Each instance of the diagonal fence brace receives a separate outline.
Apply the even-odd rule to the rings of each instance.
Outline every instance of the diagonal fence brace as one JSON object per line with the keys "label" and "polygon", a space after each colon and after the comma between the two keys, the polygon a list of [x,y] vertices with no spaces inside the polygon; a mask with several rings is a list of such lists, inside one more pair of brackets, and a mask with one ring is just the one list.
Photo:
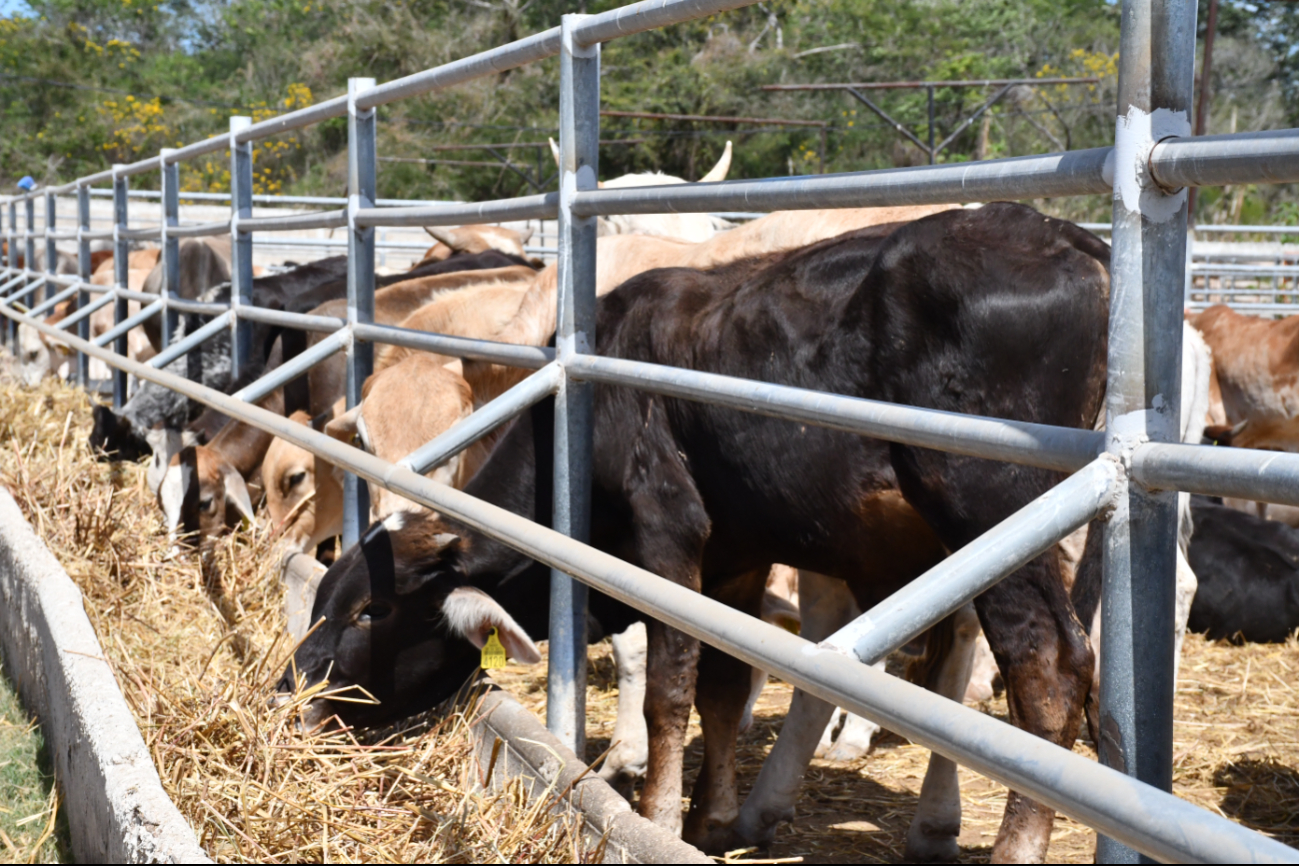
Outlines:
{"label": "diagonal fence brace", "polygon": [[148,366],[158,369],[162,369],[178,358],[186,354],[200,345],[228,328],[231,314],[227,311],[182,339],[174,343],[148,362]]}
{"label": "diagonal fence brace", "polygon": [[820,643],[820,647],[854,655],[865,664],[875,663],[919,635],[1111,507],[1119,489],[1123,470],[1117,459],[1105,453],[1054,488],[1027,505]]}
{"label": "diagonal fence brace", "polygon": [[401,460],[397,465],[421,475],[457,454],[542,399],[555,393],[562,378],[562,372],[557,363],[552,362],[527,377]]}

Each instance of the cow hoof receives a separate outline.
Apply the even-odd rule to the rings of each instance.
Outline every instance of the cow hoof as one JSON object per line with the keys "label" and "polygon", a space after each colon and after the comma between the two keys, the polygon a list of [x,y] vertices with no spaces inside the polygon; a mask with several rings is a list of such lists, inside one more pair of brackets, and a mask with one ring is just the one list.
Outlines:
{"label": "cow hoof", "polygon": [[752,847],[752,843],[747,842],[737,833],[734,825],[692,828],[688,820],[683,835],[683,840],[709,855],[721,855],[737,849]]}
{"label": "cow hoof", "polygon": [[928,826],[921,824],[914,824],[907,834],[907,842],[903,858],[905,862],[926,863],[955,862],[959,855],[960,849],[957,840],[959,833],[959,826],[954,833],[951,827]]}
{"label": "cow hoof", "polygon": [[748,847],[763,847],[774,841],[778,827],[782,824],[792,824],[794,819],[794,811],[792,807],[783,809],[763,809],[759,815],[753,815],[742,808],[741,813],[731,829],[735,838],[732,847],[726,850]]}

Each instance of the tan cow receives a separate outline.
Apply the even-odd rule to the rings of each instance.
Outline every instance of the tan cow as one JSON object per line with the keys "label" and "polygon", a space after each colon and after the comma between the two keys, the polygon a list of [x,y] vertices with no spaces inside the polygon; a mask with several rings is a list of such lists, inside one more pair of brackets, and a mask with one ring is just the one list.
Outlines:
{"label": "tan cow", "polygon": [[426,251],[422,259],[415,267],[426,263],[446,260],[454,253],[474,254],[493,250],[526,259],[524,244],[533,234],[532,228],[523,233],[500,226],[480,224],[455,227],[425,227],[425,231],[437,242]]}

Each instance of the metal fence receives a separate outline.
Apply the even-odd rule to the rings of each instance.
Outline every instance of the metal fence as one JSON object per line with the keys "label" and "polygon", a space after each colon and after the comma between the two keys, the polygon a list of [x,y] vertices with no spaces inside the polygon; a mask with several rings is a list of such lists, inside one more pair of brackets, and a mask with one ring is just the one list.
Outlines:
{"label": "metal fence", "polygon": [[[260,123],[232,117],[229,133],[8,201],[9,258],[0,287],[0,314],[77,349],[81,376],[89,355],[115,368],[115,403],[125,398],[127,373],[155,382],[304,447],[347,470],[344,544],[353,544],[369,518],[367,482],[383,486],[499,539],[553,568],[547,724],[581,754],[585,673],[585,592],[588,585],[839,706],[844,706],[1101,831],[1100,861],[1134,861],[1138,852],[1163,860],[1297,861],[1299,852],[1171,796],[1176,490],[1299,504],[1299,455],[1177,444],[1187,187],[1299,180],[1299,130],[1190,138],[1196,4],[1191,0],[1124,0],[1116,146],[1048,155],[837,175],[630,189],[596,189],[601,42],[747,5],[753,0],[648,0],[596,15],[565,15],[559,28],[382,85],[354,78],[346,95]],[[596,215],[625,213],[757,211],[1022,199],[1086,194],[1114,195],[1107,433],[938,412],[594,355]],[[918,446],[1072,472],[1072,477],[818,646],[589,547],[593,384],[625,386]],[[1101,701],[1112,748],[1103,749],[1107,767],[862,664],[911,639],[1084,523],[1106,514]],[[250,325],[256,320],[336,332],[323,351],[347,352],[347,402],[356,405],[378,341],[538,370],[535,374],[395,466],[255,406],[250,401],[305,370],[321,353],[292,361],[233,397],[160,369],[228,327],[236,373],[250,362]],[[480,203],[382,207],[376,191],[376,107],[557,55],[560,59],[560,192]],[[497,344],[373,324],[375,228],[558,218],[558,323],[555,349]],[[459,450],[538,400],[553,394],[556,402],[555,519],[550,529],[422,477],[417,471]],[[346,323],[260,311],[252,305],[252,233],[325,226],[347,229],[349,263]],[[349,121],[348,203],[335,210],[273,218],[252,218],[252,141],[343,115]],[[126,291],[128,242],[136,238],[161,239],[169,286],[176,286],[178,239],[230,232],[234,235],[230,308]],[[231,155],[230,220],[189,226],[178,221],[177,164],[183,160],[228,149]],[[161,171],[165,227],[141,231],[128,223],[128,182],[133,175]],[[36,199],[76,192],[80,204],[78,226],[19,229],[18,205],[31,227]],[[169,348],[145,365],[126,359],[126,330],[153,315],[161,316]],[[79,242],[81,275],[74,279],[29,269],[37,237],[43,237],[52,268],[56,240]],[[116,288],[88,286],[89,243],[98,237],[116,242]],[[111,232],[91,230],[87,218],[92,185],[112,183],[116,223]],[[87,340],[87,308],[114,302],[118,325],[92,343]],[[77,336],[41,321],[54,304],[78,295]],[[210,325],[173,342],[181,312],[216,316]],[[19,239],[29,270],[14,268]],[[128,318],[128,298],[147,306]],[[43,286],[44,302],[24,306]]]}

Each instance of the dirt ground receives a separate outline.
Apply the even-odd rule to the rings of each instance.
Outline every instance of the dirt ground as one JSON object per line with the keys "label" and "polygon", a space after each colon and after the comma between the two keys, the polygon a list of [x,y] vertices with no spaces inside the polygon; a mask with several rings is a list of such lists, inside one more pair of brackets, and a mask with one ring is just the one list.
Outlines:
{"label": "dirt ground", "polygon": [[[1234,646],[1188,634],[1182,657],[1176,699],[1174,792],[1182,798],[1293,845],[1299,845],[1299,698],[1295,673],[1299,668],[1299,643]],[[927,765],[929,750],[883,731],[866,757],[847,763],[814,760],[793,825],[781,828],[774,846],[751,855],[754,860],[795,858],[823,863],[902,862],[905,838]],[[960,863],[988,863],[1005,804],[1006,787],[961,767],[963,813]],[[740,796],[746,795],[777,736],[792,695],[792,686],[771,680],[755,709],[755,724],[740,741]],[[593,760],[609,747],[618,696],[609,643],[592,646],[588,712],[588,760]],[[1066,817],[1058,815],[1049,852],[1050,863],[1093,863],[1096,832]],[[545,704],[545,667],[512,667],[492,674],[543,719]],[[685,791],[690,791],[703,751],[697,716],[692,714]],[[980,710],[1006,720],[1006,702],[1001,697],[977,705]],[[1092,744],[1080,741],[1074,751],[1095,760]]]}

